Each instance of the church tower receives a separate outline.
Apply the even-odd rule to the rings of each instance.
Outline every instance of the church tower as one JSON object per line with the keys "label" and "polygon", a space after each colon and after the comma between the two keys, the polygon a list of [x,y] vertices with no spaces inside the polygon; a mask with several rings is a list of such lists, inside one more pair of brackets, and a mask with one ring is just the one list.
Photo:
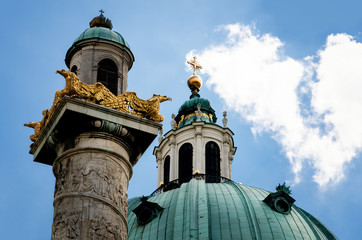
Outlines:
{"label": "church tower", "polygon": [[159,146],[155,147],[154,154],[156,156],[158,168],[158,182],[164,190],[168,190],[189,181],[194,177],[205,179],[209,183],[216,183],[231,179],[231,167],[233,156],[236,150],[233,140],[233,133],[227,126],[226,112],[224,112],[223,127],[216,124],[216,115],[208,100],[201,97],[199,93],[202,83],[201,77],[196,74],[196,70],[201,68],[194,57],[193,61],[187,61],[194,68],[194,72],[187,82],[191,92],[191,96],[179,109],[177,116],[173,116],[171,124],[171,130],[165,134],[165,138],[161,141]]}

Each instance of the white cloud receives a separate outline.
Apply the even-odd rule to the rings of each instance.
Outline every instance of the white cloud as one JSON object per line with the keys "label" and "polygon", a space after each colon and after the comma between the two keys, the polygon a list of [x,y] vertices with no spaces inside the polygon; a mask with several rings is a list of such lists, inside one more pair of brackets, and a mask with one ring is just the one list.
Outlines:
{"label": "white cloud", "polygon": [[[314,180],[321,186],[338,183],[344,176],[345,164],[351,161],[356,154],[362,147],[362,75],[362,44],[357,42],[350,36],[346,34],[329,35],[325,46],[313,57],[307,57],[302,60],[297,60],[282,54],[283,44],[278,38],[269,34],[259,35],[254,26],[234,24],[221,27],[227,32],[226,41],[222,44],[208,47],[197,54],[204,68],[203,72],[209,76],[207,83],[225,102],[229,110],[237,111],[244,118],[251,123],[253,134],[265,132],[271,133],[273,137],[281,146],[291,164],[295,177],[296,182],[300,181],[303,167],[309,164],[315,169]],[[185,56],[189,59],[195,53],[191,51]]]}

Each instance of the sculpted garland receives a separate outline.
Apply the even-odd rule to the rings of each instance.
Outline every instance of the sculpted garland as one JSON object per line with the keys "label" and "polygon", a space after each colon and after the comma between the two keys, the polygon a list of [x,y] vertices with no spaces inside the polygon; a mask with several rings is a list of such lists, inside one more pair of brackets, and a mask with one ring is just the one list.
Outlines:
{"label": "sculpted garland", "polygon": [[149,100],[143,100],[138,98],[135,92],[129,92],[116,96],[106,88],[103,84],[98,82],[93,85],[91,85],[81,82],[76,74],[72,72],[62,69],[55,71],[64,77],[66,82],[64,90],[56,91],[52,107],[43,111],[43,120],[36,122],[31,122],[23,125],[34,128],[34,134],[29,137],[34,142],[35,142],[54,112],[57,105],[62,99],[64,96],[68,96],[81,99],[90,102],[94,103],[120,111],[144,118],[146,118],[158,122],[162,122],[165,118],[159,114],[160,107],[160,103],[168,100],[172,100],[171,98],[164,95],[158,95],[154,94]]}

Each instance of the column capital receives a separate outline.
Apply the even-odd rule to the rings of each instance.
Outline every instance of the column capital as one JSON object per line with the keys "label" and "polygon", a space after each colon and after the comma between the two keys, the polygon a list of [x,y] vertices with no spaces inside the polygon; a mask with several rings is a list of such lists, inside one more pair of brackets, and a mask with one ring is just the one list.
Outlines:
{"label": "column capital", "polygon": [[202,137],[203,136],[202,131],[202,126],[195,126],[195,134],[194,132],[195,136],[196,137]]}
{"label": "column capital", "polygon": [[176,138],[173,134],[171,137],[170,135],[169,145],[172,147],[174,147],[176,143]]}
{"label": "column capital", "polygon": [[162,155],[161,151],[157,151],[156,156],[156,161],[158,162],[162,160]]}
{"label": "column capital", "polygon": [[30,153],[34,155],[34,161],[50,165],[52,165],[58,154],[57,150],[59,143],[63,143],[70,139],[77,137],[80,134],[86,132],[104,132],[112,135],[117,138],[122,138],[122,142],[127,143],[132,151],[130,161],[134,166],[140,157],[149,146],[157,135],[159,130],[162,129],[162,124],[125,113],[99,105],[88,102],[78,99],[65,96],[55,109],[54,113],[37,140],[31,145]]}

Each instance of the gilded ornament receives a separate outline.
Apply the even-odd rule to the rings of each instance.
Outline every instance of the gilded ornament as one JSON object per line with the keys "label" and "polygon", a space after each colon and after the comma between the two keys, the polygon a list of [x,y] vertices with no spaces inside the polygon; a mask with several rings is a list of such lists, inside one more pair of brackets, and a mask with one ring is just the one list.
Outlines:
{"label": "gilded ornament", "polygon": [[199,92],[202,85],[202,78],[197,75],[196,74],[196,70],[198,70],[202,69],[202,66],[197,63],[196,59],[197,59],[195,55],[193,58],[193,61],[187,61],[188,64],[190,64],[194,71],[193,75],[188,79],[188,86],[191,90],[193,94]]}
{"label": "gilded ornament", "polygon": [[[196,110],[194,113],[191,113],[185,116],[186,115],[183,115],[181,116],[178,124],[177,123],[177,128],[179,128],[180,124],[185,120],[187,120],[191,119],[191,118],[196,116],[197,112]],[[207,119],[211,119],[209,120],[213,121],[213,115],[211,114],[209,114],[202,112],[200,114],[200,119],[201,121],[201,116]]]}
{"label": "gilded ornament", "polygon": [[168,100],[172,100],[171,98],[164,95],[158,95],[154,94],[149,100],[143,100],[138,98],[135,92],[129,92],[116,96],[106,88],[103,84],[98,82],[93,85],[91,85],[81,82],[76,74],[72,72],[62,69],[55,71],[64,77],[66,82],[64,90],[56,91],[52,107],[43,111],[43,120],[36,122],[31,122],[23,125],[34,128],[34,134],[29,137],[34,142],[35,142],[53,114],[58,103],[62,100],[64,96],[68,96],[81,99],[85,101],[94,103],[123,112],[131,114],[140,117],[149,119],[158,122],[162,122],[165,118],[159,114],[160,107],[160,103]]}
{"label": "gilded ornament", "polygon": [[191,66],[194,70],[193,76],[194,75],[196,75],[196,70],[202,69],[202,66],[198,64],[196,60],[197,58],[195,55],[193,58],[193,61],[187,61],[187,63],[191,65]]}

